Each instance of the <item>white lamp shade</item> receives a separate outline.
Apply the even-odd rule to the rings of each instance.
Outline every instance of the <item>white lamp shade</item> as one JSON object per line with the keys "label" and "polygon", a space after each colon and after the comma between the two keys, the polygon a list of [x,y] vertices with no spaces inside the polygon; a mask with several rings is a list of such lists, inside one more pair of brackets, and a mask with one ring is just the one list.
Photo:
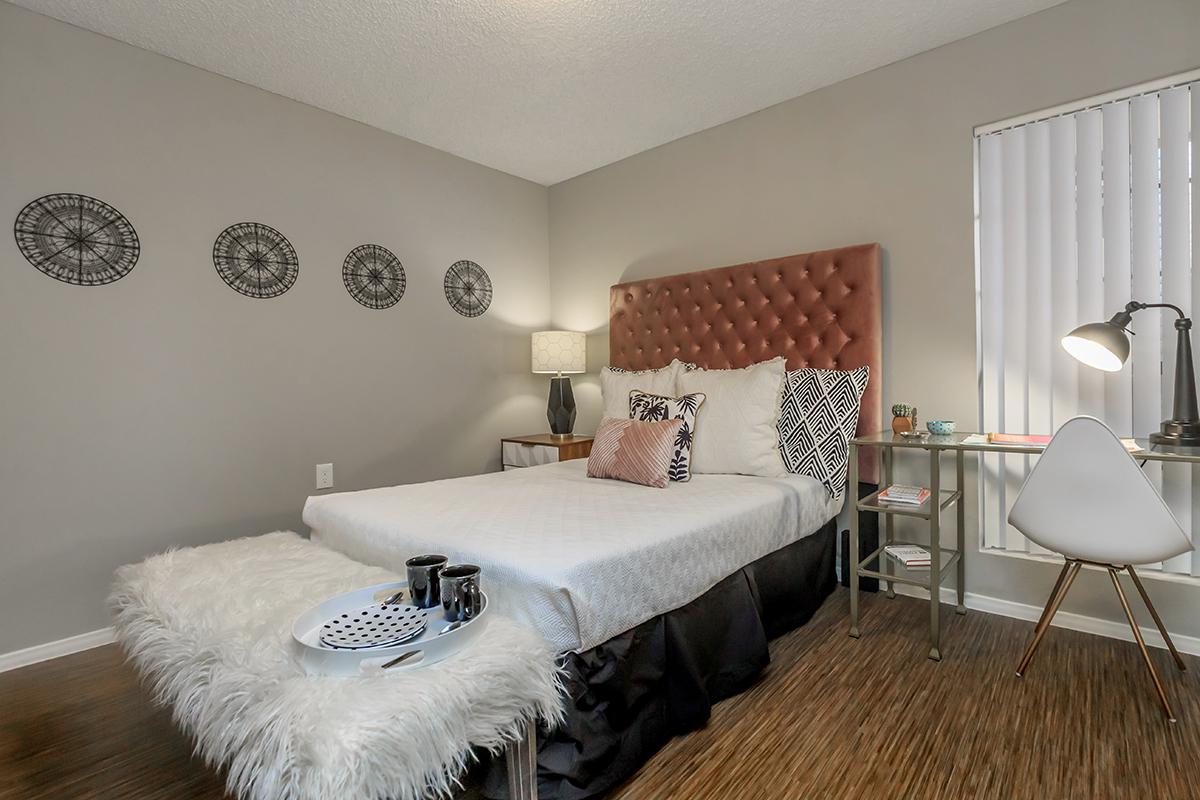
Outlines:
{"label": "white lamp shade", "polygon": [[586,371],[586,334],[581,332],[563,331],[540,331],[532,334],[532,373],[582,373]]}

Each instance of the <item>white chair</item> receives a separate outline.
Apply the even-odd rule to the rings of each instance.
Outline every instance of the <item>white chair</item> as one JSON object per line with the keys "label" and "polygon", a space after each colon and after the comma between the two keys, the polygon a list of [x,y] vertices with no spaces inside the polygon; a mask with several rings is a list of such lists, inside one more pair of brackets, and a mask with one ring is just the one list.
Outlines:
{"label": "white chair", "polygon": [[1061,554],[1067,559],[1039,620],[1033,638],[1016,672],[1023,675],[1048,627],[1083,564],[1099,565],[1108,571],[1169,721],[1175,721],[1167,696],[1150,659],[1143,638],[1118,578],[1118,571],[1127,571],[1153,618],[1180,670],[1187,669],[1134,569],[1134,565],[1159,562],[1193,550],[1193,545],[1150,481],[1113,432],[1104,423],[1092,417],[1082,416],[1069,420],[1058,430],[1027,478],[1009,514],[1009,523],[1038,545]]}

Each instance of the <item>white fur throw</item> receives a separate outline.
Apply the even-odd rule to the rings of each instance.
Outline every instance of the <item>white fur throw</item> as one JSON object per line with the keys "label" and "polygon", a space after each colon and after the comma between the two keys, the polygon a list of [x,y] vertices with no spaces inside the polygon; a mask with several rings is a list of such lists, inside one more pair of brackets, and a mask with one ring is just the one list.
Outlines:
{"label": "white fur throw", "polygon": [[528,719],[558,722],[562,710],[556,656],[538,634],[506,618],[493,616],[478,640],[467,649],[431,667],[369,677],[339,678],[306,675],[292,647],[291,624],[304,610],[338,593],[396,579],[392,573],[361,564],[288,531],[170,552],[118,569],[112,596],[118,639],[161,703],[171,705],[176,722],[193,737],[207,764],[228,768],[227,787],[235,796],[254,800],[407,799],[450,794],[467,764],[472,744],[498,753]]}

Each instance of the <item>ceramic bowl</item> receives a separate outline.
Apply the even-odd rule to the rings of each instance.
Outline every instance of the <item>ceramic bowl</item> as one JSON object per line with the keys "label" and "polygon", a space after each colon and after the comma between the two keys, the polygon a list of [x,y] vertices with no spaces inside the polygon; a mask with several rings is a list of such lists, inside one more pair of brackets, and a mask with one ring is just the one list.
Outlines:
{"label": "ceramic bowl", "polygon": [[946,435],[954,433],[955,429],[955,422],[951,420],[931,420],[926,422],[926,426],[930,433],[936,435]]}

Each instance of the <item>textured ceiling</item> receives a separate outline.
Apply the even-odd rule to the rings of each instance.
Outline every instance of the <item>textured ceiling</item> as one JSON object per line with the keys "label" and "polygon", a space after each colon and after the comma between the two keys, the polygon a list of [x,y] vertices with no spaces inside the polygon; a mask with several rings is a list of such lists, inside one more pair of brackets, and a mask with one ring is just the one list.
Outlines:
{"label": "textured ceiling", "polygon": [[428,0],[15,0],[19,5],[543,184],[555,183],[664,143],[1061,2],[1053,0]]}

